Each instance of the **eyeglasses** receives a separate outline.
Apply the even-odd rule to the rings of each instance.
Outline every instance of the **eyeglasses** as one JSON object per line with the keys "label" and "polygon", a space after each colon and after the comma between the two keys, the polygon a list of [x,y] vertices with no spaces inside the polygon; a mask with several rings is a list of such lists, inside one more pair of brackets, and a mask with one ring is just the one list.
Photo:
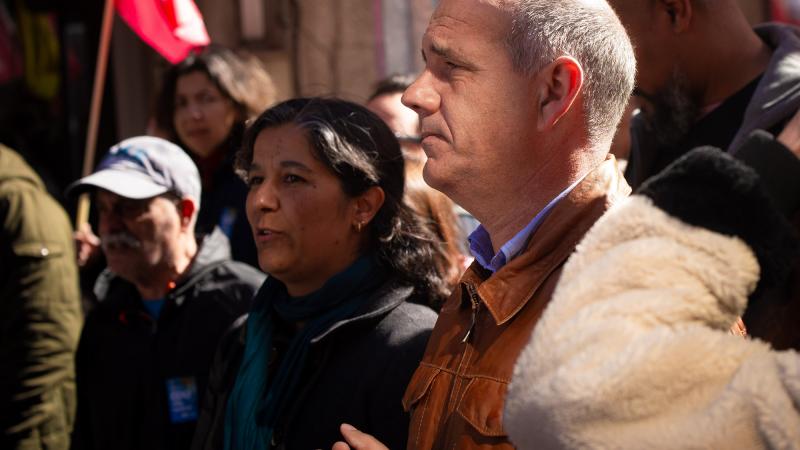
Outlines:
{"label": "eyeglasses", "polygon": [[410,135],[399,133],[395,133],[396,138],[400,144],[421,144],[421,136],[417,135]]}

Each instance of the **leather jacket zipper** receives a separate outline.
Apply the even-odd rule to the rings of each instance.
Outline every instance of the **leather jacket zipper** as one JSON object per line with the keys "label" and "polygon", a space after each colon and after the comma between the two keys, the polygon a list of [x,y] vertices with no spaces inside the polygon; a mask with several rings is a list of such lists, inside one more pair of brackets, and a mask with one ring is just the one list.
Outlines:
{"label": "leather jacket zipper", "polygon": [[480,305],[480,301],[477,292],[475,288],[472,284],[467,283],[466,286],[470,296],[471,308],[471,323],[463,339],[462,338],[462,343],[467,343],[476,324],[477,319],[477,315]]}
{"label": "leather jacket zipper", "polygon": [[[480,301],[475,287],[471,284],[466,282],[462,282],[462,286],[464,286],[469,294],[471,306],[471,323],[467,331],[462,340],[462,344],[466,344],[470,338],[477,321],[477,314],[479,309]],[[452,412],[457,403],[453,395],[457,394],[456,386],[460,384],[456,380],[465,378],[462,368],[467,360],[470,353],[470,348],[468,345],[464,347],[460,362],[455,374],[455,381],[451,384],[448,398],[447,411]],[[448,431],[453,425],[452,423],[448,426]],[[445,432],[450,434],[450,431]]]}

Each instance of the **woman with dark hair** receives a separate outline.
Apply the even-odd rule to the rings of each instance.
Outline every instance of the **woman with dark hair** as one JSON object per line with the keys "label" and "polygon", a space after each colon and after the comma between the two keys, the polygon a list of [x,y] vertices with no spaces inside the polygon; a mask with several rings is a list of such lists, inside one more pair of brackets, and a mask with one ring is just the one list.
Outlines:
{"label": "woman with dark hair", "polygon": [[434,266],[434,239],[404,202],[404,162],[397,139],[380,118],[357,104],[335,99],[295,99],[280,104],[264,112],[248,127],[237,163],[248,184],[247,213],[255,237],[260,266],[269,276],[254,299],[254,305],[246,321],[219,348],[194,441],[194,449],[327,448],[340,438],[339,427],[344,421],[371,433],[393,448],[405,448],[409,418],[400,405],[403,392],[421,358],[436,315],[428,306],[446,293],[445,284]]}
{"label": "woman with dark hair", "polygon": [[244,58],[223,47],[211,46],[171,67],[165,72],[157,101],[156,122],[164,137],[178,144],[188,151],[197,164],[202,180],[201,208],[198,218],[198,232],[209,232],[218,225],[230,240],[234,259],[256,265],[257,260],[252,239],[245,215],[246,187],[233,171],[234,153],[239,149],[246,120],[257,115],[274,101],[275,91],[271,79],[258,61],[253,58]]}

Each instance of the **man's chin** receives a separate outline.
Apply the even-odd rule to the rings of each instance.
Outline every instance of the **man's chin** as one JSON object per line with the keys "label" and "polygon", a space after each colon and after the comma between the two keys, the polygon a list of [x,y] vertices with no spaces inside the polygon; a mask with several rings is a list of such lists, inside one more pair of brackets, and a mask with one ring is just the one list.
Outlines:
{"label": "man's chin", "polygon": [[637,94],[639,101],[642,117],[657,145],[662,148],[669,148],[679,143],[689,132],[700,116],[700,103],[691,91],[686,77],[675,68],[667,84],[656,93],[645,93],[639,90]]}
{"label": "man's chin", "polygon": [[428,158],[423,169],[423,179],[428,186],[441,192],[448,196],[448,187],[452,184],[453,174],[447,169],[451,169],[440,160],[433,158]]}
{"label": "man's chin", "polygon": [[139,253],[138,249],[129,246],[121,245],[116,246],[104,248],[104,253],[107,260],[122,259],[130,258],[131,256]]}
{"label": "man's chin", "polygon": [[151,283],[156,276],[158,269],[148,265],[142,261],[129,258],[129,259],[121,261],[108,260],[108,269],[117,276],[126,281],[135,285]]}
{"label": "man's chin", "polygon": [[119,269],[131,266],[137,258],[138,252],[130,248],[123,249],[119,249],[105,252],[106,261],[110,269],[116,273],[119,273]]}
{"label": "man's chin", "polygon": [[126,281],[133,283],[135,282],[137,278],[135,275],[135,273],[129,265],[119,264],[108,264],[108,269],[114,274]]}

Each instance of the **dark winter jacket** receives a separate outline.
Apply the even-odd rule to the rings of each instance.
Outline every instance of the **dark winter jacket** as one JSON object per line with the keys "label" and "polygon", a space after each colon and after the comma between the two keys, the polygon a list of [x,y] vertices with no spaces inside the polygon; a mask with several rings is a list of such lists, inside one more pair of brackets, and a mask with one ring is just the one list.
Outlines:
{"label": "dark winter jacket", "polygon": [[98,282],[96,290],[100,302],[88,316],[81,338],[77,356],[78,412],[73,442],[75,449],[116,449],[178,450],[189,448],[196,423],[199,402],[206,388],[208,373],[218,341],[234,320],[248,310],[252,297],[264,278],[262,273],[246,265],[231,261],[227,239],[217,231],[205,239],[188,273],[176,287],[166,295],[163,308],[157,320],[151,318],[134,286],[118,277],[106,273]]}
{"label": "dark winter jacket", "polygon": [[[796,234],[800,237],[800,159],[768,133],[756,130],[734,155],[737,159],[752,168],[759,177],[762,186],[772,201],[773,205],[789,219],[794,226]],[[797,325],[797,319],[800,315],[800,254],[789,264],[793,273],[783,284],[758,291],[760,301],[750,302],[743,318],[749,334],[767,341],[778,350],[791,349],[800,350],[800,329]]]}
{"label": "dark winter jacket", "polygon": [[[312,340],[310,366],[302,376],[301,387],[293,405],[278,425],[273,436],[273,444],[276,448],[297,449],[329,448],[340,438],[339,425],[345,422],[375,436],[392,449],[406,447],[409,418],[402,408],[401,399],[409,379],[421,359],[426,343],[437,316],[429,307],[408,302],[413,290],[390,280],[376,290],[371,300],[353,317],[335,324]],[[224,425],[228,396],[235,382],[244,349],[246,333],[245,320],[241,320],[220,345],[211,373],[207,392],[192,448],[197,450],[224,449]],[[276,335],[276,348],[291,337]],[[281,360],[281,355],[276,353],[272,363]]]}
{"label": "dark winter jacket", "polygon": [[67,449],[74,416],[75,396],[74,358],[82,321],[77,271],[71,225],[63,209],[47,192],[41,180],[18,154],[0,144],[0,360],[4,366],[0,373],[0,449]]}

